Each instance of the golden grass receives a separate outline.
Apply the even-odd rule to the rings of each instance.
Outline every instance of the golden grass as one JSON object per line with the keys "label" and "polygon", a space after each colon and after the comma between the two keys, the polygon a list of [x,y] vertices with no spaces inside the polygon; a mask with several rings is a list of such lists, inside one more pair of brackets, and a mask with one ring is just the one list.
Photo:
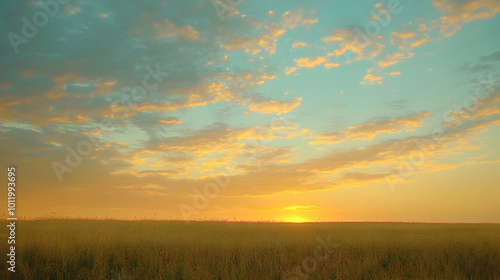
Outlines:
{"label": "golden grass", "polygon": [[307,258],[314,257],[319,238],[326,241],[329,235],[332,241],[340,245],[324,260],[316,261],[316,267],[307,274],[302,268],[303,278],[290,273],[290,279],[500,279],[500,225],[439,224],[349,223],[307,223],[301,224],[267,223],[181,222],[138,221],[134,222],[72,220],[66,221],[19,221],[17,231],[17,266],[14,275],[2,268],[2,279],[135,279],[283,279],[284,273],[299,265]]}

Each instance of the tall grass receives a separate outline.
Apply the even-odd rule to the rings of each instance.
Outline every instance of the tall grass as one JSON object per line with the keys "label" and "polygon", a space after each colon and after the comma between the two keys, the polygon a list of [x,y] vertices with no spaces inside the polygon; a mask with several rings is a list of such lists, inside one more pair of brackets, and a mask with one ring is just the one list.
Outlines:
{"label": "tall grass", "polygon": [[283,273],[299,265],[308,257],[313,256],[318,244],[317,238],[329,239],[340,245],[324,261],[318,262],[314,270],[306,275],[307,279],[500,279],[500,225],[438,224],[344,223],[313,223],[309,224],[202,222],[166,222],[140,221],[134,222],[70,220],[66,221],[19,221],[17,231],[17,258],[16,273],[8,273],[6,264],[1,266],[2,279],[135,279],[282,279]]}

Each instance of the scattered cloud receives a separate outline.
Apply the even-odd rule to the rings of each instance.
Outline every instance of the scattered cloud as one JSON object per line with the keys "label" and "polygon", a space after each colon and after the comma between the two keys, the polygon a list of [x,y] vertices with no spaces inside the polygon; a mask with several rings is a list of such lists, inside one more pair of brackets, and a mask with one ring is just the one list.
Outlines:
{"label": "scattered cloud", "polygon": [[371,68],[367,70],[367,74],[365,75],[363,79],[359,84],[364,85],[369,85],[382,84],[383,82],[383,78],[380,76],[370,73],[376,68]]}
{"label": "scattered cloud", "polygon": [[326,62],[326,57],[319,56],[313,59],[307,57],[296,59],[295,60],[297,67],[300,67],[313,68]]}
{"label": "scattered cloud", "polygon": [[326,63],[324,65],[326,69],[336,68],[337,67],[341,66],[341,65],[337,63],[333,63],[330,62]]}
{"label": "scattered cloud", "polygon": [[415,128],[420,127],[424,121],[431,113],[423,111],[400,118],[396,118],[392,119],[384,118],[373,119],[361,124],[355,125],[343,130],[327,134],[316,136],[314,140],[308,143],[315,145],[322,145],[324,144],[329,145],[351,140],[370,140],[379,134],[383,133],[394,134],[404,131],[411,131]]}
{"label": "scattered cloud", "polygon": [[500,51],[497,51],[487,56],[481,57],[480,60],[482,62],[489,62],[500,61]]}
{"label": "scattered cloud", "polygon": [[440,12],[444,14],[441,18],[434,23],[438,25],[440,31],[445,37],[449,37],[453,35],[462,28],[463,24],[473,21],[478,20],[491,18],[500,12],[500,3],[495,0],[433,0],[433,4]]}
{"label": "scattered cloud", "polygon": [[408,56],[406,56],[402,53],[398,52],[394,52],[396,53],[393,53],[386,55],[384,59],[378,62],[378,65],[383,68],[394,65],[402,61],[403,60],[413,56],[415,54],[413,53],[409,53]]}
{"label": "scattered cloud", "polygon": [[272,100],[267,100],[255,102],[251,103],[249,107],[249,111],[265,114],[282,114],[289,113],[299,106],[300,106],[302,98],[300,97],[296,97],[286,101]]}
{"label": "scattered cloud", "polygon": [[379,35],[371,38],[360,36],[360,34],[364,34],[358,26],[345,29],[335,29],[330,36],[322,38],[322,41],[328,44],[338,45],[336,49],[329,53],[329,56],[335,56],[337,57],[346,56],[347,60],[370,60],[378,56],[386,47],[382,44],[382,36]]}
{"label": "scattered cloud", "polygon": [[318,22],[318,18],[314,18],[313,16],[314,12],[304,12],[304,9],[300,9],[298,10],[285,12],[281,17],[281,22],[282,26],[287,27],[285,28],[292,29],[301,26],[310,27]]}
{"label": "scattered cloud", "polygon": [[292,46],[292,48],[300,48],[309,47],[310,45],[304,42],[296,41],[295,41]]}

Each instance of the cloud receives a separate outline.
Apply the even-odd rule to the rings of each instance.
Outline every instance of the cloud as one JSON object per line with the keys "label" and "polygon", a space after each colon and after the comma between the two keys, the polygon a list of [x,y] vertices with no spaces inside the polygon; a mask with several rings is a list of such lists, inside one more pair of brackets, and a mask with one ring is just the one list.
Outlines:
{"label": "cloud", "polygon": [[492,72],[496,69],[493,65],[489,64],[475,64],[467,62],[465,62],[457,68],[457,71],[466,73],[471,74],[478,74],[476,73],[483,74],[487,74]]}
{"label": "cloud", "polygon": [[[442,15],[439,19],[423,23],[421,18],[417,18],[417,21],[404,24],[398,27],[392,34],[391,44],[398,46],[399,49],[409,51],[416,47],[421,46],[427,43],[440,40],[452,36],[462,29],[463,25],[470,22],[494,17],[500,10],[500,4],[495,0],[433,0],[433,5]],[[430,35],[437,32],[440,34],[434,35]]]}
{"label": "cloud", "polygon": [[[160,1],[153,1],[147,5],[118,6],[107,3],[98,5],[93,2],[78,3],[80,11],[68,16],[54,17],[44,29],[47,36],[39,37],[43,44],[28,44],[20,46],[24,50],[9,58],[15,66],[8,69],[0,81],[1,99],[0,120],[41,125],[51,123],[84,123],[91,127],[104,118],[127,119],[149,112],[158,115],[162,112],[172,112],[210,105],[221,102],[233,102],[231,106],[241,106],[255,98],[249,93],[270,80],[276,79],[276,75],[269,71],[228,68],[228,51],[248,48],[249,52],[265,51],[273,54],[278,38],[291,28],[309,27],[317,21],[311,12],[300,10],[286,12],[282,17],[257,20],[252,17],[228,17],[222,24],[210,2],[193,3],[188,10],[186,5],[180,2],[172,3],[167,9]],[[130,94],[139,94],[136,89],[143,85],[144,78],[157,69],[168,73],[154,90],[148,90],[145,98],[139,100]],[[19,3],[14,5],[32,14],[36,11],[36,7]],[[5,22],[2,26],[17,32],[14,23]],[[9,50],[9,46],[3,40],[2,49]],[[102,13],[109,15],[103,19]]]}
{"label": "cloud", "polygon": [[298,10],[285,12],[281,17],[281,25],[289,29],[292,29],[300,26],[310,27],[319,21],[317,18],[313,18],[313,12],[304,12],[303,8]]}
{"label": "cloud", "polygon": [[305,13],[302,9],[294,11],[288,11],[283,14],[279,23],[273,23],[261,26],[257,25],[256,31],[260,33],[257,35],[229,36],[220,36],[224,41],[221,45],[221,47],[227,50],[243,50],[248,53],[255,55],[264,50],[273,55],[276,51],[276,44],[279,38],[289,30],[296,28],[300,26],[310,27],[317,22],[317,19],[312,18],[312,13]]}
{"label": "cloud", "polygon": [[[481,105],[474,109],[475,115],[471,118],[464,118],[450,126],[443,126],[438,137],[434,133],[388,140],[358,148],[329,152],[320,157],[296,163],[282,163],[291,155],[286,149],[275,147],[266,148],[256,147],[262,153],[258,160],[271,160],[272,164],[264,166],[241,165],[237,168],[223,164],[236,155],[242,157],[253,150],[242,150],[242,137],[255,128],[232,130],[223,124],[192,132],[189,136],[164,138],[144,143],[144,150],[133,151],[131,155],[140,154],[153,164],[166,162],[169,166],[137,169],[137,165],[128,162],[131,152],[116,149],[122,145],[111,145],[94,151],[91,158],[86,159],[76,171],[66,174],[64,184],[58,184],[49,163],[54,159],[63,159],[66,153],[64,146],[74,144],[83,139],[82,135],[61,135],[58,131],[45,128],[40,133],[26,128],[0,126],[2,141],[5,145],[0,146],[0,152],[6,162],[17,162],[17,167],[22,170],[31,170],[32,174],[24,179],[27,189],[25,200],[36,204],[40,198],[47,199],[44,205],[50,205],[52,211],[56,205],[49,198],[57,193],[57,209],[61,207],[60,201],[66,202],[68,206],[85,205],[78,212],[82,216],[89,207],[97,209],[141,207],[137,201],[148,201],[148,207],[178,213],[177,205],[191,202],[193,188],[200,188],[218,179],[222,182],[228,182],[221,195],[236,197],[261,196],[274,194],[314,192],[380,181],[399,175],[398,170],[402,158],[423,156],[422,168],[411,172],[429,172],[457,167],[452,165],[441,164],[429,169],[437,157],[456,154],[468,149],[477,149],[468,140],[496,125],[500,125],[500,114],[491,112],[491,106],[498,106],[499,92],[495,90],[483,98]],[[221,168],[226,171],[210,175],[209,171],[193,177],[185,166],[204,166],[212,169]],[[292,207],[289,210],[304,210],[313,208]],[[228,155],[211,156],[219,151]],[[199,155],[200,160],[195,162],[193,155]],[[499,160],[484,160],[485,164]],[[33,214],[40,215],[40,207]],[[361,131],[369,126],[358,126]],[[394,126],[397,131],[405,126]],[[276,127],[296,127],[280,125]],[[233,205],[228,201],[228,207]]]}
{"label": "cloud", "polygon": [[325,63],[326,59],[326,57],[319,56],[313,59],[307,57],[296,59],[295,60],[297,67],[299,67],[314,68],[314,67],[322,64]]}
{"label": "cloud", "polygon": [[330,69],[333,68],[338,67],[341,65],[337,63],[325,63],[324,65],[326,69]]}
{"label": "cloud", "polygon": [[353,185],[358,184],[365,184],[369,182],[384,180],[386,178],[387,174],[385,173],[371,174],[364,172],[357,171],[353,171],[351,172],[347,172],[343,173],[340,177],[340,180],[344,182],[344,184],[349,184]]}
{"label": "cloud", "polygon": [[338,67],[341,65],[337,63],[328,62],[328,58],[324,56],[319,56],[315,58],[304,57],[302,58],[294,59],[296,66],[288,67],[285,70],[286,75],[289,75],[297,70],[301,68],[313,68],[315,67],[323,64],[326,69],[330,69],[333,68]]}
{"label": "cloud", "polygon": [[444,125],[450,128],[468,124],[474,124],[479,120],[486,119],[490,119],[495,123],[497,118],[500,118],[500,91],[492,85],[485,85],[484,84],[476,86],[476,94],[473,96],[469,96],[464,102],[468,108],[461,107],[461,110],[457,110],[449,111],[447,119],[449,122]]}
{"label": "cloud", "polygon": [[119,172],[134,174],[140,170],[164,170],[181,169],[187,172],[175,173],[169,178],[200,178],[236,165],[247,166],[247,170],[231,167],[239,173],[244,173],[251,169],[258,168],[272,164],[286,163],[295,158],[292,147],[276,147],[269,145],[269,141],[277,139],[291,139],[297,137],[303,137],[309,131],[300,128],[297,124],[287,122],[279,117],[268,125],[237,129],[232,129],[223,124],[215,124],[197,131],[191,131],[179,136],[173,137],[168,135],[147,141],[142,148],[135,150],[131,153],[123,155],[122,160],[130,164],[130,167]]}
{"label": "cloud", "polygon": [[[37,36],[31,43],[19,46],[20,52],[15,56],[8,42],[2,41],[1,49],[6,50],[7,58],[14,66],[5,71],[3,77],[9,83],[2,83],[1,103],[10,105],[2,107],[1,120],[40,125],[57,122],[72,123],[87,119],[91,122],[97,122],[106,116],[112,116],[114,109],[126,110],[125,98],[131,92],[142,86],[145,77],[160,67],[161,71],[169,72],[170,76],[164,77],[155,90],[148,90],[146,99],[139,101],[128,101],[137,107],[169,111],[208,105],[223,100],[239,100],[248,87],[260,85],[256,79],[250,83],[241,82],[237,85],[230,83],[226,84],[219,75],[226,72],[225,61],[219,60],[228,52],[212,42],[202,38],[214,38],[223,34],[229,34],[228,28],[221,24],[211,4],[207,3],[210,10],[205,9],[203,3],[193,4],[189,10],[181,3],[172,3],[166,10],[163,3],[153,1],[147,5],[115,5],[111,3],[79,2],[80,12],[52,18],[50,23],[43,28],[44,37]],[[6,8],[33,14],[39,7],[22,3],[17,3]],[[1,26],[18,33],[17,23],[3,20]],[[245,33],[249,25],[240,25],[235,32]],[[203,67],[207,60],[214,60],[213,64]],[[99,13],[107,13],[107,18],[100,17]],[[111,106],[117,100],[121,106]],[[156,80],[150,79],[150,84]],[[213,16],[213,20],[206,17]]]}
{"label": "cloud", "polygon": [[274,75],[269,75],[266,73],[264,73],[261,77],[262,79],[267,80],[271,80],[276,79],[276,76]]}
{"label": "cloud", "polygon": [[265,165],[265,167],[274,166],[281,164],[286,164],[290,162],[295,159],[294,148],[288,147],[278,148],[280,147],[271,147],[262,146],[258,147],[253,147],[251,156],[246,160],[241,160],[235,168],[235,170],[244,173],[261,170]]}
{"label": "cloud", "polygon": [[230,38],[230,39],[225,41],[221,46],[223,48],[230,51],[237,50],[243,50],[254,55],[257,54],[263,50],[267,51],[270,54],[274,54],[276,49],[276,45],[278,38],[282,36],[287,30],[283,26],[276,24],[272,24],[265,27],[265,32],[260,33],[258,36],[245,35],[243,36]]}
{"label": "cloud", "polygon": [[157,30],[156,38],[159,39],[165,38],[178,37],[189,41],[193,41],[198,39],[199,35],[198,31],[195,30],[192,26],[188,25],[180,27],[176,26],[174,23],[167,19],[162,20],[164,21],[158,22],[153,24],[153,28]]}
{"label": "cloud", "polygon": [[482,62],[487,62],[500,61],[500,51],[497,51],[488,56],[481,57],[480,60]]}
{"label": "cloud", "polygon": [[356,26],[345,29],[335,29],[330,36],[322,38],[322,41],[328,44],[335,44],[339,46],[327,55],[332,56],[346,56],[347,60],[370,60],[378,56],[383,51],[385,47],[381,42],[382,36],[377,36],[370,38],[366,37],[359,27]]}
{"label": "cloud", "polygon": [[273,100],[269,100],[254,102],[249,106],[249,111],[265,114],[281,114],[288,113],[292,111],[299,106],[300,106],[302,98],[300,97],[296,97],[285,101]]}
{"label": "cloud", "polygon": [[374,85],[375,83],[382,84],[382,77],[371,74],[366,74],[363,79],[364,80],[360,82],[360,84],[365,85]]}
{"label": "cloud", "polygon": [[431,37],[429,34],[434,28],[422,23],[417,24],[413,23],[408,23],[400,26],[396,28],[396,30],[391,33],[392,37],[391,44],[397,46],[401,50],[410,51],[415,48],[423,45],[430,42],[442,39],[438,37]]}
{"label": "cloud", "polygon": [[379,76],[371,73],[374,69],[378,72],[380,72],[380,70],[375,68],[371,68],[367,70],[367,74],[365,75],[363,79],[359,84],[364,85],[374,85],[375,83],[380,84],[384,83],[382,77]]}
{"label": "cloud", "polygon": [[373,119],[361,124],[355,125],[343,130],[327,134],[316,136],[315,140],[309,142],[309,144],[316,145],[329,145],[351,140],[351,141],[362,140],[370,140],[379,134],[383,133],[394,134],[404,131],[412,131],[413,128],[420,127],[425,119],[431,114],[427,112],[423,111],[400,118],[390,119],[385,118],[377,119]]}
{"label": "cloud", "polygon": [[439,27],[440,31],[445,37],[449,37],[453,35],[462,28],[462,25],[469,22],[478,20],[491,18],[500,12],[500,3],[495,0],[433,0],[433,4],[440,12],[445,15],[435,22]]}
{"label": "cloud", "polygon": [[[281,16],[266,13],[264,19],[234,11],[221,22],[210,1],[195,1],[188,5],[183,1],[164,2],[155,0],[118,6],[116,1],[80,1],[50,20],[30,42],[19,46],[19,53],[15,54],[7,40],[0,41],[0,59],[6,66],[0,78],[0,153],[5,162],[14,162],[20,170],[31,170],[23,179],[26,187],[25,200],[36,216],[46,209],[77,209],[82,212],[114,208],[127,211],[132,208],[149,210],[162,209],[176,213],[178,204],[192,199],[194,188],[202,188],[227,172],[230,182],[221,194],[231,196],[264,196],[272,194],[313,192],[384,180],[385,176],[395,176],[400,159],[415,155],[426,156],[421,173],[455,168],[461,164],[438,162],[439,158],[469,149],[480,149],[473,141],[482,141],[480,134],[500,124],[499,94],[493,93],[465,110],[449,113],[450,121],[439,127],[443,135],[435,142],[431,134],[403,138],[399,132],[415,130],[427,118],[425,111],[399,118],[376,118],[342,130],[310,138],[313,132],[284,118],[284,114],[292,112],[303,102],[300,97],[281,101],[267,95],[294,89],[286,88],[275,91],[271,88],[284,74],[291,75],[299,68],[323,66],[328,69],[340,66],[339,56],[352,54],[352,60],[368,60],[380,57],[385,46],[380,35],[365,42],[357,35],[355,26],[336,30],[322,41],[331,49],[326,55],[310,54],[296,60],[295,65],[285,68],[281,63],[281,41],[287,46],[319,21],[310,13],[300,10],[289,11]],[[377,67],[368,71],[363,82],[367,84],[382,83],[382,77],[388,73],[379,69],[388,63],[404,61],[409,50],[435,39],[432,32],[451,22],[439,20],[433,23],[420,23],[399,29],[390,35],[398,49],[390,52],[405,54],[404,58],[385,56]],[[89,139],[98,143],[72,172],[64,174],[64,183],[59,183],[51,166],[54,161],[65,162],[69,148],[76,149],[78,144]],[[307,141],[316,145],[373,139],[379,134],[396,138],[341,150],[324,148],[320,155],[309,160]],[[1,5],[7,15],[33,15],[40,7],[29,2],[14,1]],[[148,89],[145,99],[137,98],[145,77],[159,71],[170,73],[154,89]],[[492,1],[459,1],[471,15],[489,17],[495,10],[484,11],[483,4]],[[0,20],[2,30],[20,33],[22,26],[18,20],[3,16]],[[311,204],[283,204],[291,211],[312,211]],[[479,60],[493,64],[499,58],[496,52]],[[479,67],[471,63],[465,71],[479,71]],[[454,14],[455,10],[442,9],[443,15]],[[470,10],[467,3],[476,3],[478,10]],[[234,108],[233,115],[225,116],[226,108]],[[242,114],[247,105],[248,111],[262,114]],[[457,24],[461,26],[467,21],[459,17]],[[287,39],[290,29],[299,29]],[[111,121],[111,125],[103,125],[102,120]],[[303,41],[292,45],[305,47]],[[233,199],[223,206],[233,206]],[[442,1],[443,6],[456,2]],[[268,60],[266,54],[277,54]],[[485,159],[484,163],[497,161]]]}
{"label": "cloud", "polygon": [[296,41],[295,41],[292,46],[292,48],[300,48],[309,47],[310,45],[304,42]]}
{"label": "cloud", "polygon": [[406,57],[403,53],[397,52],[394,53],[392,53],[385,56],[385,58],[377,63],[378,65],[379,66],[383,68],[394,65],[400,62],[405,59],[412,57],[415,54],[413,53],[409,53]]}
{"label": "cloud", "polygon": [[183,124],[183,122],[179,120],[174,119],[170,119],[168,120],[159,120],[157,121],[161,124],[168,125]]}
{"label": "cloud", "polygon": [[297,70],[297,67],[287,67],[285,70],[286,75],[290,75],[291,74]]}
{"label": "cloud", "polygon": [[[205,81],[193,86],[174,88],[169,90],[170,95],[174,96],[171,102],[159,102],[159,99],[155,102],[142,102],[132,109],[138,111],[161,111],[165,112],[174,111],[182,109],[198,107],[223,101],[243,101],[248,99],[243,97],[241,88],[235,88],[230,84],[241,84],[243,80],[247,81],[255,81],[251,75],[242,74],[241,78],[237,76],[231,78],[231,82],[221,81],[215,82]],[[271,77],[265,76],[267,78]]]}

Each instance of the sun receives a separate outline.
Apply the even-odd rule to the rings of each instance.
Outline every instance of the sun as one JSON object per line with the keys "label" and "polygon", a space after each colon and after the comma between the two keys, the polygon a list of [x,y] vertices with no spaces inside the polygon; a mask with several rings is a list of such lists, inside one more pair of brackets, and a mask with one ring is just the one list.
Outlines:
{"label": "sun", "polygon": [[300,217],[295,217],[294,216],[284,219],[285,222],[292,223],[302,223],[307,222],[307,219]]}

